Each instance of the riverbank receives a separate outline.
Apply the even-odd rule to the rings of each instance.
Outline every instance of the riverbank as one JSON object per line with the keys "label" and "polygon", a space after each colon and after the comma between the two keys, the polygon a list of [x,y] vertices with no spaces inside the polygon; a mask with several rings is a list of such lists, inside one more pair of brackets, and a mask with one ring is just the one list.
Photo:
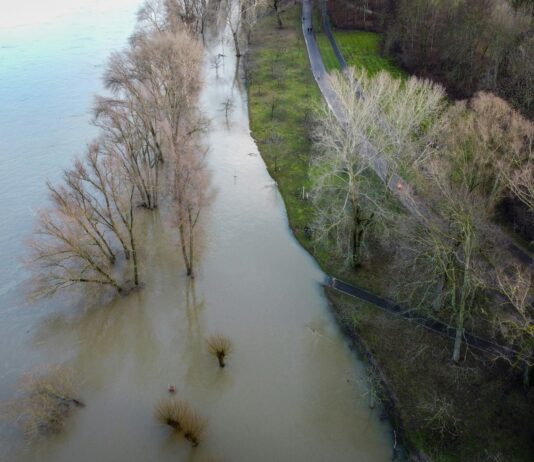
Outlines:
{"label": "riverbank", "polygon": [[[358,343],[387,385],[392,420],[414,453],[426,453],[431,460],[444,461],[531,460],[534,450],[532,441],[534,397],[532,390],[526,396],[519,381],[507,367],[483,360],[471,350],[460,367],[449,361],[451,345],[449,341],[364,303],[329,291],[335,316],[343,330]],[[283,29],[277,29],[275,17],[266,17],[256,29],[248,59],[250,126],[271,175],[276,181],[284,199],[291,227],[298,240],[317,260],[325,272],[357,284],[378,294],[387,295],[393,269],[387,266],[388,250],[375,243],[369,262],[358,272],[344,271],[341,265],[326,252],[317,250],[306,236],[305,230],[313,218],[313,210],[305,198],[309,183],[307,172],[311,146],[309,129],[313,122],[312,109],[321,99],[312,77],[300,29],[300,4],[286,8],[282,14]]]}

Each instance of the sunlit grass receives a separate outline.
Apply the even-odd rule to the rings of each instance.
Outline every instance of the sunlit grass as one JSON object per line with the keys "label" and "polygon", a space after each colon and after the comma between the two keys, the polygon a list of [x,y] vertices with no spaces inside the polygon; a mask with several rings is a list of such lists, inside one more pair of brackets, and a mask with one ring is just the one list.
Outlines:
{"label": "sunlit grass", "polygon": [[340,66],[335,54],[334,53],[332,46],[327,36],[323,33],[317,33],[316,36],[316,40],[324,63],[326,70],[329,72],[336,69],[340,69]]}
{"label": "sunlit grass", "polygon": [[380,54],[380,35],[372,32],[356,31],[335,31],[334,36],[342,54],[349,66],[353,66],[365,69],[371,76],[383,70],[388,72],[395,77],[406,77],[406,73],[392,62],[392,60]]}
{"label": "sunlit grass", "polygon": [[[408,75],[401,69],[389,58],[381,55],[380,50],[380,42],[381,38],[379,34],[371,32],[359,31],[334,31],[333,34],[340,50],[348,66],[353,66],[357,68],[366,70],[369,75],[374,75],[381,71],[386,71],[395,77],[405,78]],[[319,48],[327,71],[341,68],[328,38],[323,32],[316,35]]]}

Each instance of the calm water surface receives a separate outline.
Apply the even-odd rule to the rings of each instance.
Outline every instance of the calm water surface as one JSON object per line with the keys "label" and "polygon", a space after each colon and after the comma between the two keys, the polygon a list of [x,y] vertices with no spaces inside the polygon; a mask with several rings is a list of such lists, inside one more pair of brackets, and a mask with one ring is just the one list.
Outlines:
{"label": "calm water surface", "polygon": [[[144,256],[144,290],[105,305],[85,309],[75,297],[65,294],[50,301],[29,304],[24,296],[28,275],[20,261],[24,254],[23,239],[31,232],[35,208],[45,204],[45,179],[58,179],[62,167],[67,166],[95,133],[89,122],[93,93],[101,91],[100,78],[109,51],[122,47],[133,27],[137,0],[124,0],[115,4],[77,0],[64,7],[56,0],[51,12],[37,10],[26,22],[15,14],[0,24],[0,255],[0,399],[10,398],[18,376],[37,365],[67,360],[82,380],[80,392],[88,407],[74,413],[64,433],[29,445],[14,428],[0,423],[0,461],[150,461],[205,460],[209,457],[227,461],[389,461],[391,456],[391,429],[368,409],[363,369],[337,330],[321,288],[322,272],[291,236],[280,196],[249,133],[245,91],[234,79],[235,70],[230,43],[213,39],[207,47],[201,105],[212,122],[206,140],[216,197],[203,220],[200,235],[198,275],[194,285],[186,282],[175,235],[166,231],[159,217],[145,216],[147,237],[153,244]],[[179,394],[209,420],[205,442],[196,450],[158,426],[152,418],[153,405],[165,395],[168,383],[176,384]],[[234,340],[234,351],[225,370],[220,370],[205,351],[204,337],[213,331],[225,332]],[[209,64],[209,57],[219,53],[228,55],[217,79]],[[235,105],[227,125],[222,104],[231,97]]]}

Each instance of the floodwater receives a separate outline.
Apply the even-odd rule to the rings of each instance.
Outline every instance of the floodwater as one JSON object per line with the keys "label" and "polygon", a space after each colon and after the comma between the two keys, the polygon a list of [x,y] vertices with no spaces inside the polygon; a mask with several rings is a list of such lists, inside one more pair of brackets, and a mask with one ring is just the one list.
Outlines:
{"label": "floodwater", "polygon": [[[23,461],[142,461],[216,460],[227,461],[337,461],[380,462],[392,459],[391,428],[367,407],[365,371],[335,325],[321,287],[323,275],[313,260],[297,243],[289,230],[283,202],[249,132],[246,96],[242,83],[236,79],[231,43],[216,39],[208,40],[201,105],[211,123],[205,141],[209,149],[208,162],[216,195],[201,223],[196,280],[187,283],[175,236],[158,216],[145,216],[146,236],[143,275],[146,288],[101,306],[84,307],[76,296],[67,294],[31,305],[24,297],[28,276],[20,261],[24,254],[23,238],[30,233],[34,217],[32,210],[44,204],[45,179],[56,179],[94,133],[89,113],[93,92],[101,91],[99,79],[108,52],[124,45],[133,25],[137,0],[123,0],[116,5],[91,9],[89,0],[74,0],[65,14],[27,25],[0,25],[0,193],[1,201],[0,238],[0,400],[12,396],[14,383],[23,373],[40,364],[66,362],[81,380],[80,395],[88,406],[73,413],[63,434],[30,443],[12,426],[0,423],[0,461]],[[176,384],[177,394],[208,420],[205,440],[196,449],[155,423],[152,406],[167,395],[167,384]],[[205,351],[205,336],[218,331],[230,336],[235,348],[223,371]],[[217,75],[209,63],[212,55],[227,55]],[[231,97],[234,106],[226,120],[222,104]]]}

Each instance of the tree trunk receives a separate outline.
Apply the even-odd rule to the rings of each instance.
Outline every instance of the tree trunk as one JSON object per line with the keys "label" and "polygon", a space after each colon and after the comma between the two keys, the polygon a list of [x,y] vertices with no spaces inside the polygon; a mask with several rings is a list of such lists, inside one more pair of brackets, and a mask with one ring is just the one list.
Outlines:
{"label": "tree trunk", "polygon": [[137,286],[139,285],[139,275],[138,262],[136,249],[134,239],[132,234],[130,239],[131,245],[131,252],[133,269],[134,277],[134,285]]}
{"label": "tree trunk", "polygon": [[279,10],[278,5],[279,1],[277,0],[275,0],[273,4],[273,8],[274,8],[278,25],[278,28],[281,29],[283,28],[283,24],[281,19]]}
{"label": "tree trunk", "polygon": [[443,301],[444,278],[444,277],[445,276],[441,276],[436,286],[435,297],[432,304],[432,307],[434,311],[438,311],[441,309]]}
{"label": "tree trunk", "polygon": [[456,331],[456,335],[454,345],[453,357],[453,361],[458,362],[460,359],[462,340],[464,330],[463,327],[457,327]]}
{"label": "tree trunk", "polygon": [[531,379],[531,369],[530,365],[526,362],[524,362],[523,369],[523,385],[526,390],[530,389]]}
{"label": "tree trunk", "polygon": [[234,41],[236,56],[238,58],[242,57],[241,56],[239,45],[238,35],[237,30],[236,32],[232,32],[233,39]]}
{"label": "tree trunk", "polygon": [[194,263],[194,243],[193,228],[194,226],[191,214],[191,210],[189,210],[188,213],[189,225],[190,229],[189,234],[189,261],[190,267],[188,273],[189,276],[193,279],[194,279],[194,271],[193,267]]}
{"label": "tree trunk", "polygon": [[[192,272],[192,269],[190,261],[188,254],[186,242],[184,232],[184,226],[185,225],[181,224],[179,225],[180,243],[183,257],[186,268],[187,276],[191,276]],[[181,219],[180,222],[182,223]]]}
{"label": "tree trunk", "polygon": [[470,290],[470,276],[471,266],[470,262],[472,250],[472,236],[468,227],[465,232],[463,250],[464,248],[464,256],[465,260],[463,270],[463,278],[457,315],[456,334],[453,356],[453,361],[458,362],[460,358],[461,342],[464,330],[465,315],[468,302],[468,293]]}
{"label": "tree trunk", "polygon": [[356,198],[352,197],[351,200],[354,214],[353,219],[352,242],[352,247],[351,251],[352,255],[352,264],[355,269],[359,268],[361,266],[362,258],[362,254],[363,240],[365,229],[365,224],[366,220],[362,218],[362,212]]}
{"label": "tree trunk", "polygon": [[355,226],[353,230],[352,245],[352,264],[355,269],[361,267],[361,261],[363,230],[359,226]]}

